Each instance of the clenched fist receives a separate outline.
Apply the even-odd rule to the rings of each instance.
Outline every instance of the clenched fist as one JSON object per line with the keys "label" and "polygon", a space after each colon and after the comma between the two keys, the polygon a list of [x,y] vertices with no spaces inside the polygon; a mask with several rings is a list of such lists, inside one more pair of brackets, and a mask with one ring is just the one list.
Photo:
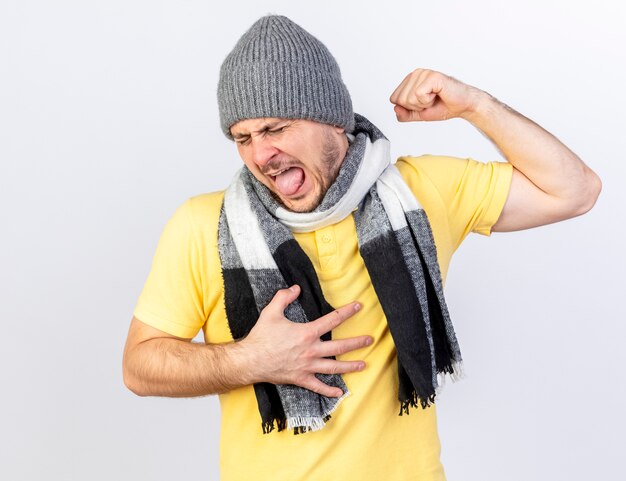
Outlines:
{"label": "clenched fist", "polygon": [[391,95],[390,100],[395,105],[394,109],[398,120],[402,122],[413,121],[434,121],[445,120],[457,117],[461,117],[474,111],[480,99],[484,92],[472,86],[463,83],[452,77],[437,71],[425,69],[417,69],[407,75]]}

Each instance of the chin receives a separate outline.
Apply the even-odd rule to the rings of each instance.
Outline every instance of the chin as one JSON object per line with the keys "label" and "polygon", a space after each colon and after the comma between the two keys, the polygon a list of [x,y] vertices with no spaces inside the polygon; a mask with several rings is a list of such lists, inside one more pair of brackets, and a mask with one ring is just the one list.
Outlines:
{"label": "chin", "polygon": [[281,200],[281,204],[288,210],[294,212],[301,213],[305,213],[313,211],[319,204],[318,202],[300,202],[298,201],[290,203],[286,203]]}
{"label": "chin", "polygon": [[299,199],[289,200],[284,200],[277,195],[275,193],[274,196],[279,203],[288,210],[293,212],[302,213],[312,212],[321,203],[322,197],[321,195],[307,196]]}
{"label": "chin", "polygon": [[293,212],[300,213],[308,213],[313,211],[317,206],[318,205],[299,205],[297,206],[285,206],[287,209]]}

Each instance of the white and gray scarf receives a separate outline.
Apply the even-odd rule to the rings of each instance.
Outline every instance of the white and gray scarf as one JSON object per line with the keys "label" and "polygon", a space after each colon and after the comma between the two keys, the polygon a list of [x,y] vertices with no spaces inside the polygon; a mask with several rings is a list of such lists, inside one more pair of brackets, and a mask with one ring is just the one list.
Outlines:
{"label": "white and gray scarf", "polygon": [[[356,127],[336,181],[330,187],[320,205],[311,213],[296,213],[285,209],[273,197],[268,189],[244,166],[226,190],[219,221],[218,241],[225,293],[225,307],[230,330],[235,340],[245,337],[254,325],[262,310],[279,290],[294,284],[301,286],[301,296],[285,310],[286,317],[294,322],[309,322],[330,312],[334,309],[325,299],[313,265],[293,236],[291,232],[310,232],[338,222],[353,213],[360,252],[385,315],[396,348],[398,361],[400,415],[417,406],[428,407],[443,385],[447,372],[454,381],[462,376],[462,358],[445,301],[436,248],[428,219],[423,209],[390,160],[389,142],[379,130],[363,116],[355,113]],[[323,383],[343,389],[344,395],[338,398],[327,397],[298,386],[258,383],[254,385],[264,433],[272,431],[275,422],[280,432],[286,427],[297,433],[322,429],[337,406],[349,393],[341,375],[315,374]],[[331,340],[331,333],[325,333],[320,339]]]}

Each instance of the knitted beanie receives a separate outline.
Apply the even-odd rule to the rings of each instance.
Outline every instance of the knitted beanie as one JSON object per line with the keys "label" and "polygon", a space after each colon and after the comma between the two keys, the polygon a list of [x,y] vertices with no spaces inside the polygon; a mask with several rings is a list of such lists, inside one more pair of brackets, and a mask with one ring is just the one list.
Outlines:
{"label": "knitted beanie", "polygon": [[258,19],[239,40],[221,66],[218,88],[218,102],[221,127],[226,136],[232,140],[229,127],[243,119],[269,117],[312,120],[344,128],[347,134],[354,130],[354,115],[350,96],[342,80],[338,64],[327,48],[319,40],[285,16],[269,15]]}

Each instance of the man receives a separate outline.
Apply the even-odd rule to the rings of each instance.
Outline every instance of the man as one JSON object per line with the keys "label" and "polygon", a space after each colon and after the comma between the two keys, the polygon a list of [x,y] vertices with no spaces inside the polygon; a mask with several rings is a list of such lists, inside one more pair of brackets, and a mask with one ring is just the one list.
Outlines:
{"label": "man", "polygon": [[[162,233],[150,274],[134,312],[124,356],[124,382],[136,394],[179,397],[221,394],[221,474],[223,479],[347,479],[444,480],[434,401],[446,373],[456,378],[462,375],[462,358],[442,291],[451,255],[469,232],[516,231],[579,216],[593,207],[602,186],[598,177],[571,151],[545,130],[479,89],[435,71],[417,68],[400,83],[390,98],[399,121],[468,120],[492,140],[509,162],[480,163],[473,160],[434,156],[404,157],[390,165],[387,139],[369,120],[355,113],[333,56],[317,39],[284,16],[263,16],[244,34],[222,65],[218,94],[221,125],[226,136],[234,140],[244,165],[226,191],[193,196],[178,209]],[[206,345],[189,342],[203,328]]]}

